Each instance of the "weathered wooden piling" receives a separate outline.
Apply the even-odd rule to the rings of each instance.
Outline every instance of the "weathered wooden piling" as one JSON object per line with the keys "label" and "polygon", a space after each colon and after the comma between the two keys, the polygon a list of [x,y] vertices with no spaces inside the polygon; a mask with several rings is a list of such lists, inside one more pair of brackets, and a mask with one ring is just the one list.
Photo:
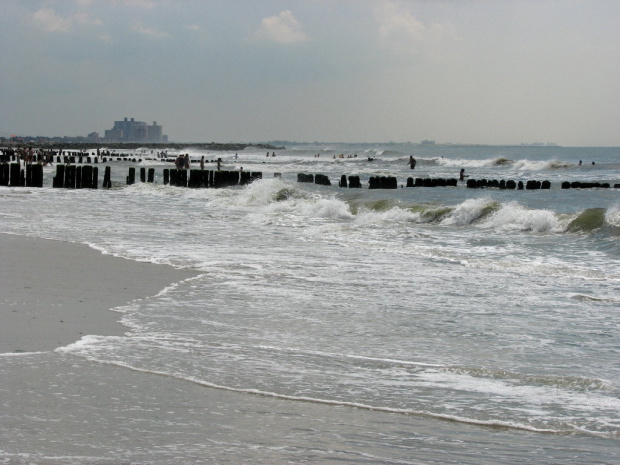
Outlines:
{"label": "weathered wooden piling", "polygon": [[18,163],[11,163],[10,166],[10,174],[9,185],[12,186],[23,186],[21,179],[22,178],[20,164]]}
{"label": "weathered wooden piling", "polygon": [[343,188],[347,188],[348,186],[347,179],[346,175],[341,175],[341,178],[339,183],[339,187]]}
{"label": "weathered wooden piling", "polygon": [[316,174],[315,177],[315,184],[323,185],[327,186],[331,186],[331,183],[327,175],[320,174]]}
{"label": "weathered wooden piling", "polygon": [[135,182],[135,167],[131,167],[130,166],[128,175],[126,178],[126,184],[129,185],[133,185]]}
{"label": "weathered wooden piling", "polygon": [[297,173],[297,182],[308,183],[314,183],[314,175],[312,174]]}
{"label": "weathered wooden piling", "polygon": [[398,186],[396,178],[391,176],[377,176],[369,178],[369,189],[396,189]]}
{"label": "weathered wooden piling", "polygon": [[103,184],[103,188],[107,189],[111,188],[111,168],[110,166],[106,166],[105,168]]}
{"label": "weathered wooden piling", "polygon": [[82,166],[76,166],[76,170],[75,187],[77,189],[81,189],[82,187]]}
{"label": "weathered wooden piling", "polygon": [[348,177],[349,183],[349,188],[361,188],[362,186],[359,176],[350,176]]}
{"label": "weathered wooden piling", "polygon": [[71,188],[71,189],[75,188],[76,166],[74,165],[64,165],[64,176],[63,183],[61,187],[66,188]]}
{"label": "weathered wooden piling", "polygon": [[10,166],[8,163],[4,163],[0,165],[0,186],[7,186],[9,185],[10,173]]}
{"label": "weathered wooden piling", "polygon": [[154,183],[155,173],[155,169],[153,168],[149,168],[148,171],[148,176],[147,181],[150,183]]}
{"label": "weathered wooden piling", "polygon": [[147,182],[146,181],[146,169],[145,167],[141,167],[140,170],[140,181],[143,183]]}
{"label": "weathered wooden piling", "polygon": [[181,169],[182,170],[177,170],[176,177],[176,185],[180,187],[187,187],[188,178],[187,174],[187,170]]}
{"label": "weathered wooden piling", "polygon": [[25,185],[28,187],[43,187],[43,166],[40,164],[26,164]]}
{"label": "weathered wooden piling", "polygon": [[163,170],[163,173],[164,185],[166,185],[170,183],[170,169],[167,169],[167,168]]}
{"label": "weathered wooden piling", "polygon": [[90,165],[86,165],[82,167],[81,172],[81,182],[80,186],[81,188],[90,189],[93,187],[93,167]]}
{"label": "weathered wooden piling", "polygon": [[53,178],[52,185],[53,188],[62,188],[64,185],[64,175],[65,165],[58,164],[57,166],[56,164],[56,174]]}
{"label": "weathered wooden piling", "polygon": [[[243,171],[244,172],[240,172],[240,182],[239,180],[240,185],[245,185],[251,182],[251,174],[252,173]],[[274,175],[276,174],[275,172]]]}
{"label": "weathered wooden piling", "polygon": [[32,185],[32,165],[28,164],[25,167],[25,186],[27,187],[31,187]]}
{"label": "weathered wooden piling", "polygon": [[190,170],[189,180],[188,183],[188,187],[193,188],[203,188],[208,186],[208,171],[202,170]]}

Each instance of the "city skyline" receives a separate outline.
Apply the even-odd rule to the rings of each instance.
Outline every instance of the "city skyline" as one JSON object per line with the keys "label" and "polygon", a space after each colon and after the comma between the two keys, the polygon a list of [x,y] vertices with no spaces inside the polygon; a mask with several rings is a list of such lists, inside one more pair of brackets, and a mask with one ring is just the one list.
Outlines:
{"label": "city skyline", "polygon": [[163,0],[34,0],[27,2],[6,1],[0,23],[0,60],[0,135],[78,136],[105,131],[106,121],[117,121],[120,115],[133,114],[138,119],[164,121],[172,142],[249,141],[400,142],[434,140],[438,143],[509,145],[552,142],[564,146],[620,146],[620,27],[620,2],[601,0],[428,1],[416,0],[345,0],[185,1],[180,4]]}

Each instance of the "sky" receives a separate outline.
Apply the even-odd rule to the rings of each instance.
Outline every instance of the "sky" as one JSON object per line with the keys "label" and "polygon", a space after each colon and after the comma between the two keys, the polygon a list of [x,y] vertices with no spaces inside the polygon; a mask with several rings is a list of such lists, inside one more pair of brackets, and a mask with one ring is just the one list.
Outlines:
{"label": "sky", "polygon": [[82,136],[111,129],[115,121],[126,117],[161,125],[172,142],[262,142],[275,140],[337,142],[417,142],[434,139],[437,143],[491,144],[554,143],[564,146],[620,146],[620,0],[0,0],[0,135]]}

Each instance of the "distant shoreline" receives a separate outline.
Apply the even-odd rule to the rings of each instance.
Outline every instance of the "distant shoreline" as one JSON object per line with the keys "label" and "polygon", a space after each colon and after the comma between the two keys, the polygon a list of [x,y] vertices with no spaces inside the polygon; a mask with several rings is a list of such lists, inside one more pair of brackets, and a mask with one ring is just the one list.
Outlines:
{"label": "distant shoreline", "polygon": [[221,151],[241,151],[249,147],[268,150],[284,150],[286,147],[278,147],[268,144],[232,143],[136,143],[74,142],[53,142],[49,143],[37,142],[13,142],[7,141],[5,147],[19,147],[26,146],[36,148],[74,150],[91,149],[99,147],[104,147],[107,149],[122,149],[133,150],[141,148],[145,148],[162,150],[167,149],[176,149],[195,148],[204,150]]}

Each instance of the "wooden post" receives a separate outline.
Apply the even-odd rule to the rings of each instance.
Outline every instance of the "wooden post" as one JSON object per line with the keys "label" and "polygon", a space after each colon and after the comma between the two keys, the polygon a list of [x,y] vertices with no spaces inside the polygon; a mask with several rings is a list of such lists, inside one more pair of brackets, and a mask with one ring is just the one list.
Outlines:
{"label": "wooden post", "polygon": [[83,165],[81,171],[81,182],[80,187],[82,188],[86,188],[90,189],[92,185],[92,166],[88,165]]}
{"label": "wooden post", "polygon": [[153,168],[149,168],[148,171],[148,182],[150,183],[154,183],[155,169]]}
{"label": "wooden post", "polygon": [[4,186],[8,186],[9,185],[10,173],[10,166],[8,163],[4,163],[0,165],[0,185]]}
{"label": "wooden post", "polygon": [[34,166],[30,164],[26,164],[26,172],[25,185],[28,187],[32,187],[32,166]]}
{"label": "wooden post", "polygon": [[12,186],[19,186],[20,184],[20,164],[18,163],[11,163],[10,166],[10,172],[9,185]]}
{"label": "wooden post", "polygon": [[53,179],[53,188],[62,188],[64,185],[64,177],[65,165],[59,164],[57,165],[56,166],[56,174]]}
{"label": "wooden post", "polygon": [[130,167],[129,169],[129,173],[126,179],[126,184],[129,185],[133,185],[135,182],[135,167]]}
{"label": "wooden post", "polygon": [[105,168],[103,184],[103,188],[107,189],[111,188],[111,168],[110,166],[106,166]]}
{"label": "wooden post", "polygon": [[177,175],[177,186],[186,187],[187,187],[187,170],[181,169],[183,170],[178,170]]}
{"label": "wooden post", "polygon": [[43,186],[43,165],[41,164],[34,164],[36,165],[32,165],[32,183],[33,187],[37,187],[42,188]]}
{"label": "wooden post", "polygon": [[240,172],[238,171],[230,171],[229,174],[229,185],[234,186],[238,185],[239,183],[240,176]]}
{"label": "wooden post", "polygon": [[245,171],[240,173],[240,184],[243,185],[244,185],[250,182],[251,180],[251,173],[249,172],[245,172]]}
{"label": "wooden post", "polygon": [[140,170],[140,179],[142,183],[145,183],[146,181],[146,169],[145,167],[141,167]]}
{"label": "wooden post", "polygon": [[96,166],[92,168],[91,187],[93,189],[98,189],[98,166],[97,168]]}
{"label": "wooden post", "polygon": [[164,185],[165,185],[169,184],[170,180],[170,170],[167,168],[163,170]]}
{"label": "wooden post", "polygon": [[348,180],[349,182],[349,188],[360,188],[362,187],[361,183],[360,178],[359,176],[349,176]]}

